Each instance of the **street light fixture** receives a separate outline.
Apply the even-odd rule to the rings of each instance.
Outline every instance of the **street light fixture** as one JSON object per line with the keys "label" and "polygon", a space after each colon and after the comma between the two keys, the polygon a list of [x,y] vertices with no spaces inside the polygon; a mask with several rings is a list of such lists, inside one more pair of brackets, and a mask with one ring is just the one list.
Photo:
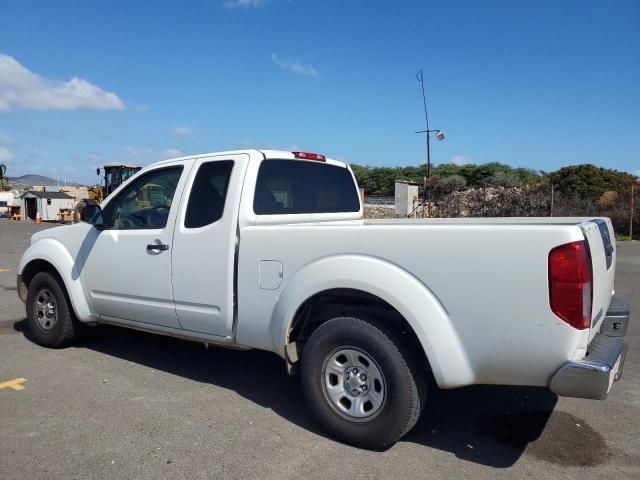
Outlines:
{"label": "street light fixture", "polygon": [[[430,199],[431,195],[430,177],[431,171],[430,148],[430,134],[434,133],[437,140],[442,141],[445,137],[444,132],[437,129],[429,129],[429,125],[427,109],[422,70],[420,70],[416,76],[417,80],[421,83],[424,109],[426,126],[426,130],[418,131],[414,133],[426,133],[427,159],[427,175],[425,180],[423,205],[427,207],[427,217],[431,218],[431,203]],[[424,213],[424,206],[423,211]]]}

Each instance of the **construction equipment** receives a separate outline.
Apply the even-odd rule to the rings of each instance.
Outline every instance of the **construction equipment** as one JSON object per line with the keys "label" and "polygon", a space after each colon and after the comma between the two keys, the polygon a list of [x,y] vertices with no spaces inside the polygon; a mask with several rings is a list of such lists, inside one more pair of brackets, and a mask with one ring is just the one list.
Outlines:
{"label": "construction equipment", "polygon": [[143,168],[139,166],[133,166],[122,164],[111,164],[109,165],[104,165],[102,169],[98,168],[95,170],[99,177],[103,171],[104,175],[101,179],[100,184],[88,188],[89,199],[80,200],[76,205],[74,212],[74,221],[79,221],[79,213],[82,208],[89,204],[99,204],[103,202],[105,198],[109,195],[123,183]]}
{"label": "construction equipment", "polygon": [[[104,175],[100,185],[89,188],[89,197],[97,203],[102,203],[103,200],[123,183],[139,171],[142,167],[136,166],[132,166],[121,164],[112,164],[103,166]],[[99,177],[101,174],[101,169],[97,168],[96,172]]]}
{"label": "construction equipment", "polygon": [[6,182],[6,166],[0,164],[0,191],[4,190],[5,180]]}

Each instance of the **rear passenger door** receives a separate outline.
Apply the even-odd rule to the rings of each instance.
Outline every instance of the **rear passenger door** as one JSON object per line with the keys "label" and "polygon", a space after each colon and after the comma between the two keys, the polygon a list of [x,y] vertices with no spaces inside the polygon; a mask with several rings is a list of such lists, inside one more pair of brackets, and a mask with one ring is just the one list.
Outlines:
{"label": "rear passenger door", "polygon": [[223,337],[232,337],[234,313],[234,274],[238,211],[243,180],[249,158],[247,154],[206,157],[198,159],[191,172],[174,232],[172,262],[173,293],[176,311],[181,327],[186,330]]}

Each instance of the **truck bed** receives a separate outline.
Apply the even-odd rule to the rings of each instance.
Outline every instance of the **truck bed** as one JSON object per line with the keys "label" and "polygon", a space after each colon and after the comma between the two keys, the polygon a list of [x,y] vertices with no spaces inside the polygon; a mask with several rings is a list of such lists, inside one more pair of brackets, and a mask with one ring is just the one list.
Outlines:
{"label": "truck bed", "polygon": [[[379,272],[369,271],[368,264],[385,265],[391,271],[403,272],[428,291],[444,312],[442,318],[434,319],[418,304],[415,308],[425,331],[436,332],[449,329],[458,340],[465,358],[458,358],[452,349],[435,341],[427,347],[440,352],[440,364],[436,368],[466,372],[459,376],[447,375],[447,381],[439,386],[450,388],[471,383],[547,385],[550,377],[564,361],[583,357],[599,326],[597,318],[591,329],[577,330],[565,323],[552,312],[549,303],[548,254],[556,246],[589,238],[591,244],[595,278],[593,316],[607,310],[612,293],[615,267],[605,268],[603,245],[598,228],[589,218],[559,218],[389,219],[326,223],[251,226],[241,229],[238,278],[239,305],[237,339],[240,344],[276,350],[282,346],[265,344],[270,327],[268,321],[258,326],[259,319],[277,312],[282,302],[279,292],[290,290],[303,291],[307,281],[315,287],[326,282],[326,288],[364,288],[376,283],[376,293],[394,299],[404,292]],[[282,262],[282,283],[277,291],[260,288],[259,270],[255,266],[275,258]],[[327,265],[315,272],[314,265]],[[326,271],[327,281],[321,278]]]}
{"label": "truck bed", "polygon": [[401,218],[379,219],[364,219],[365,225],[381,225],[390,224],[395,225],[399,224],[408,225],[491,225],[577,225],[600,217],[469,217],[467,218]]}

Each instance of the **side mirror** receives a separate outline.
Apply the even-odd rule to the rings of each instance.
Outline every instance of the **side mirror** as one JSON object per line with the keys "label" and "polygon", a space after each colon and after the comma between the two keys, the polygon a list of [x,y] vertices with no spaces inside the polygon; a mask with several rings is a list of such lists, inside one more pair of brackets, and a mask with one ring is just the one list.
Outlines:
{"label": "side mirror", "polygon": [[83,222],[88,223],[98,228],[102,226],[103,222],[102,215],[102,208],[98,205],[90,204],[83,207],[80,211],[80,220]]}
{"label": "side mirror", "polygon": [[96,169],[96,173],[99,177],[101,172],[100,168],[98,168]]}

